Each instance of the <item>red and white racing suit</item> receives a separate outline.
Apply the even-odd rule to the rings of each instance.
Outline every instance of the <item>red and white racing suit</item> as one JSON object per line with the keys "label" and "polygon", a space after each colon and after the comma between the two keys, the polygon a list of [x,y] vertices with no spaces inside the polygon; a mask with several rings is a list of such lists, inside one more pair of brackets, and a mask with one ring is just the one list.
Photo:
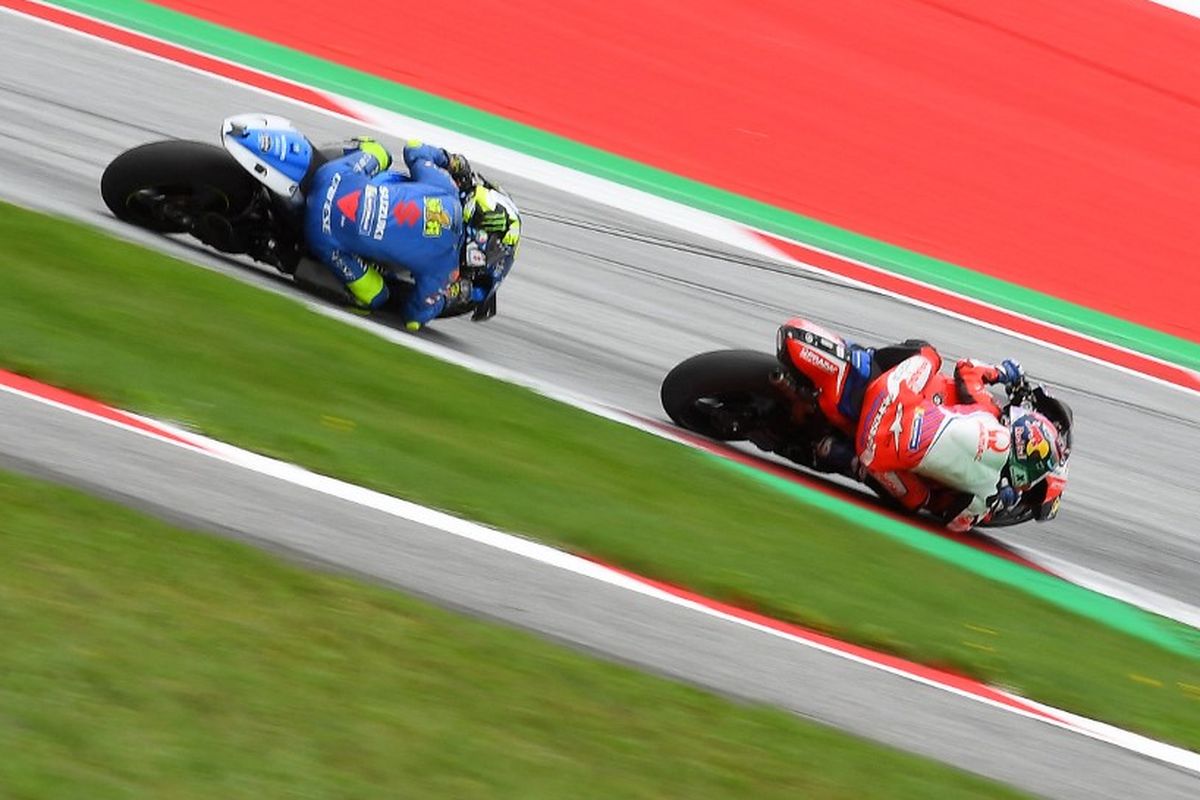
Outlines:
{"label": "red and white racing suit", "polygon": [[[999,420],[1000,409],[982,384],[998,379],[996,368],[972,361],[960,361],[956,366],[954,397],[945,398],[947,381],[936,373],[936,366],[924,355],[915,355],[875,379],[865,392],[855,446],[861,466],[907,508],[914,511],[928,506],[939,487],[970,495],[970,502],[946,525],[953,530],[964,531],[986,518],[990,512],[989,501],[996,494],[1010,451],[1010,432]],[[954,404],[942,404],[944,398]]]}

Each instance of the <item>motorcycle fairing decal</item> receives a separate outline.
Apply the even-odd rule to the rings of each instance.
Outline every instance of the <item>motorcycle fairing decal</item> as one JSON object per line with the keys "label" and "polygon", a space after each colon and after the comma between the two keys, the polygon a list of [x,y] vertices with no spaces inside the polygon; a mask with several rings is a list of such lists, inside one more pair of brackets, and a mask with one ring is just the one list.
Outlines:
{"label": "motorcycle fairing decal", "polygon": [[801,348],[800,353],[802,359],[812,364],[822,371],[831,374],[836,374],[840,367],[828,358],[818,353],[813,348]]}

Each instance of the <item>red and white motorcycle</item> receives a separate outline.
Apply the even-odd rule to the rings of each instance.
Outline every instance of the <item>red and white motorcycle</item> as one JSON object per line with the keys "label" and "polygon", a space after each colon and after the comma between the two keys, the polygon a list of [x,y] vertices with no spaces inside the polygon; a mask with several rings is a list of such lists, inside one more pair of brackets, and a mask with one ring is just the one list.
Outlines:
{"label": "red and white motorcycle", "polygon": [[[779,327],[774,355],[750,350],[724,350],[695,355],[672,368],[661,385],[661,402],[669,417],[682,428],[721,441],[746,441],[807,468],[827,471],[816,452],[816,445],[831,436],[852,448],[863,394],[874,379],[931,345],[917,339],[886,347],[868,349],[849,344],[841,336],[798,316]],[[984,526],[1007,526],[1031,520],[1046,521],[1056,516],[1066,484],[1066,463],[1072,443],[1073,413],[1067,404],[1049,394],[1044,386],[1024,379],[1011,387],[1002,406],[1005,423],[1018,407],[1042,413],[1058,428],[1065,451],[1061,468],[1024,493],[1016,505],[996,511]],[[935,403],[953,405],[970,400],[959,400],[953,377],[938,372],[927,382],[922,394]],[[931,485],[938,500],[929,504],[935,517],[939,507],[953,508],[957,491]],[[889,504],[893,496],[875,478],[867,477],[865,483]]]}

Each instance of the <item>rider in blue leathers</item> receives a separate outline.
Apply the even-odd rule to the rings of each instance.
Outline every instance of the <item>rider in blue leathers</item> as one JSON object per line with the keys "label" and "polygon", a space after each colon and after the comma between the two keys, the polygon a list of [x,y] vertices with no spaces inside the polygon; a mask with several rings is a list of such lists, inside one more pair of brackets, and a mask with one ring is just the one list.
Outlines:
{"label": "rider in blue leathers", "polygon": [[[346,154],[319,167],[308,185],[308,201],[304,223],[306,239],[313,254],[329,268],[360,305],[377,309],[390,299],[381,269],[388,265],[402,267],[411,272],[416,287],[400,309],[408,330],[416,330],[442,313],[449,303],[482,299],[483,290],[460,278],[459,266],[469,259],[482,258],[479,244],[493,234],[514,252],[520,233],[516,207],[502,194],[489,192],[472,173],[464,157],[413,140],[402,151],[408,174],[390,170],[391,156],[381,144],[363,137],[348,144]],[[464,202],[468,218],[464,222]]]}

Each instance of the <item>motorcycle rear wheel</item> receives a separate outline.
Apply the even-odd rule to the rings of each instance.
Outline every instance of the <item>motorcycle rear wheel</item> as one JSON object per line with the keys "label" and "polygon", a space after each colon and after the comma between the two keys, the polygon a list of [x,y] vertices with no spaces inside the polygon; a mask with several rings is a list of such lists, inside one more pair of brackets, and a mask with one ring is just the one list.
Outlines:
{"label": "motorcycle rear wheel", "polygon": [[138,146],[119,155],[106,167],[101,180],[101,194],[106,205],[118,219],[161,233],[181,233],[189,230],[186,221],[209,211],[227,217],[236,215],[249,206],[259,189],[259,184],[222,148],[201,142],[178,140],[168,140]]}
{"label": "motorcycle rear wheel", "polygon": [[779,367],[778,361],[771,355],[749,350],[730,350],[705,353],[691,357],[674,367],[663,380],[660,397],[664,410],[679,427],[710,437],[726,441],[744,441],[754,429],[767,426],[782,408],[783,397],[770,382],[770,374]]}

